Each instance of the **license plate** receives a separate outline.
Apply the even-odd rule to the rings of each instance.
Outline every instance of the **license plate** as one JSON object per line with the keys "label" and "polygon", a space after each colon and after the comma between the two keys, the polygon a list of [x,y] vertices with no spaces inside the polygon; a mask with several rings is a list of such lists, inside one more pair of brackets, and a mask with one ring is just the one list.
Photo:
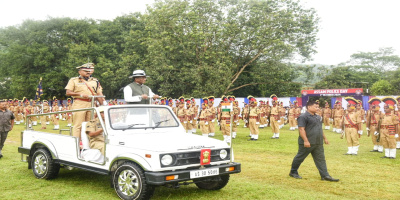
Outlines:
{"label": "license plate", "polygon": [[190,176],[191,180],[193,178],[197,178],[210,176],[219,175],[219,168],[213,168],[215,169],[210,169],[200,170],[192,171],[190,172]]}

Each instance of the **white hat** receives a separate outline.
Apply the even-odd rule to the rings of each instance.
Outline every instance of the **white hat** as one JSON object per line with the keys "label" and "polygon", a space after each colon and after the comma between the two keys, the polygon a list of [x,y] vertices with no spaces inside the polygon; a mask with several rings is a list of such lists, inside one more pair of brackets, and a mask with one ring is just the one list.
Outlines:
{"label": "white hat", "polygon": [[150,76],[146,76],[146,74],[144,70],[134,70],[133,73],[133,75],[128,78],[139,77],[145,76],[148,77]]}

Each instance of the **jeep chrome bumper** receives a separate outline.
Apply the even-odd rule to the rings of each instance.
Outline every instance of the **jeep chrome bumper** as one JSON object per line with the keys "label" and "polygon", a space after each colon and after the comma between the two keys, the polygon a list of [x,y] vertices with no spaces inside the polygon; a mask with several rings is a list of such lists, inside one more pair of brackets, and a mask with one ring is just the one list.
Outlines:
{"label": "jeep chrome bumper", "polygon": [[[233,162],[228,164],[215,166],[211,166],[200,169],[181,170],[164,172],[145,172],[146,180],[147,183],[151,185],[164,185],[170,183],[174,183],[184,181],[200,179],[207,178],[211,178],[217,176],[229,174],[240,173],[241,171],[241,165],[242,164]],[[214,173],[216,169],[219,173],[216,175],[208,175],[195,178],[191,178],[191,172],[205,172],[210,171],[210,172],[214,171]]]}

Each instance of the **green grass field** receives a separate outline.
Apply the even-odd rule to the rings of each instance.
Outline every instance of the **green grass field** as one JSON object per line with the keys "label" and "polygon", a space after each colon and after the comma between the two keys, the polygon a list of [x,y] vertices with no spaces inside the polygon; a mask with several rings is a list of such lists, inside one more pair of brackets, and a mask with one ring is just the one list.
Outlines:
{"label": "green grass field", "polygon": [[[154,194],[153,199],[202,199],[206,200],[215,199],[316,199],[400,199],[400,157],[394,160],[388,159],[381,159],[382,154],[369,152],[372,148],[371,138],[366,136],[365,131],[360,140],[359,156],[349,156],[343,155],[347,150],[346,141],[331,131],[324,131],[331,144],[325,146],[325,152],[329,173],[335,178],[341,179],[338,183],[321,181],[319,174],[310,155],[300,167],[299,172],[303,179],[298,180],[288,176],[292,160],[297,152],[297,146],[298,131],[289,131],[288,125],[281,129],[280,140],[269,139],[272,135],[270,128],[260,129],[260,137],[258,141],[247,141],[250,129],[242,128],[242,123],[238,131],[238,137],[233,141],[235,157],[235,161],[242,163],[242,172],[231,176],[230,181],[226,187],[218,191],[207,191],[199,189],[193,184],[176,189],[158,187]],[[119,199],[110,185],[109,177],[77,169],[70,171],[62,168],[57,178],[53,180],[42,180],[36,179],[31,170],[27,169],[27,163],[20,161],[21,157],[17,149],[20,144],[20,134],[25,126],[17,124],[9,135],[3,150],[4,157],[0,161],[0,199]],[[222,140],[222,136],[218,131],[215,137]],[[61,128],[65,127],[66,123],[61,121]],[[48,124],[49,128],[54,126]]]}

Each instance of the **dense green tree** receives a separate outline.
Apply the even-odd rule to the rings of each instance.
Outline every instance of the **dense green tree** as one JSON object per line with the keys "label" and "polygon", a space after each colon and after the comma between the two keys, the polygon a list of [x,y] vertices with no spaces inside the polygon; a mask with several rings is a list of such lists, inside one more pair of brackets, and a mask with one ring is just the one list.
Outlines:
{"label": "dense green tree", "polygon": [[394,87],[388,82],[390,81],[384,80],[379,80],[372,85],[371,90],[371,95],[377,96],[378,95],[393,95],[395,91]]}

